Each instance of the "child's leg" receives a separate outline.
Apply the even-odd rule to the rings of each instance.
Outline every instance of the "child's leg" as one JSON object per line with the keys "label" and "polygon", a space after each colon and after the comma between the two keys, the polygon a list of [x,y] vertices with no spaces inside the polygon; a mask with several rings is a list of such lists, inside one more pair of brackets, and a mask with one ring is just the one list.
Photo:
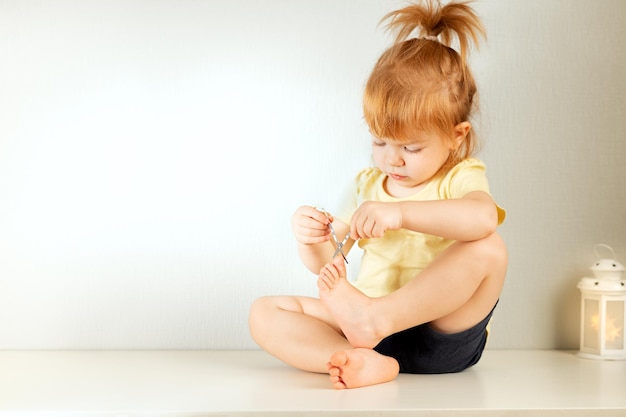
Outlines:
{"label": "child's leg", "polygon": [[287,296],[270,296],[257,299],[251,306],[249,319],[250,333],[257,344],[266,351],[292,366],[306,371],[323,373],[327,372],[327,362],[332,353],[338,350],[352,349],[351,345],[342,334],[338,326],[324,305],[317,299],[307,297]]}
{"label": "child's leg", "polygon": [[[344,350],[338,350],[331,356],[327,366],[331,381],[336,389],[353,388],[376,384],[391,381],[399,374],[399,364],[397,360],[391,357],[383,355],[369,348],[351,348]],[[320,288],[330,284],[336,280],[341,278],[343,272],[345,278],[345,265],[342,263],[340,268],[332,264],[327,264],[320,273],[318,281]]]}
{"label": "child's leg", "polygon": [[496,233],[484,239],[472,242],[457,242],[441,254],[414,279],[398,290],[384,297],[370,299],[347,282],[343,263],[336,261],[335,266],[340,272],[340,278],[333,280],[318,280],[321,299],[328,308],[353,346],[372,348],[387,336],[424,323],[431,323],[432,328],[445,333],[456,333],[472,327],[487,316],[498,300],[503,284],[507,266],[507,256],[505,244]]}
{"label": "child's leg", "polygon": [[[250,313],[250,328],[252,337],[264,350],[291,365],[300,369],[313,372],[328,372],[333,386],[338,389],[358,387],[386,382],[395,378],[399,370],[398,362],[394,359],[380,354],[371,349],[363,348],[353,349],[324,305],[317,299],[301,297],[277,296],[260,298],[253,303]],[[320,275],[320,279],[326,279],[324,270]]]}

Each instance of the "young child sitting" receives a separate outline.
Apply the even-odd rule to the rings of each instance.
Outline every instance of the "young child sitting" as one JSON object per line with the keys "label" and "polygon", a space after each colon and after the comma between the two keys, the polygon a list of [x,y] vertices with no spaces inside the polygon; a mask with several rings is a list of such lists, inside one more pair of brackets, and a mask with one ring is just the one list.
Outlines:
{"label": "young child sitting", "polygon": [[[327,213],[310,206],[298,207],[291,220],[301,259],[307,268],[318,275],[319,299],[299,296],[269,296],[254,301],[250,313],[250,335],[265,350],[290,365],[306,371],[327,373],[336,389],[360,387],[393,380],[399,373],[457,373],[477,363],[485,347],[488,323],[499,298],[507,268],[507,248],[495,229],[504,219],[504,213],[491,198],[484,164],[473,156],[477,143],[470,121],[474,109],[476,85],[466,61],[471,42],[475,43],[485,34],[479,18],[467,4],[426,1],[390,13],[383,19],[397,35],[396,41],[378,60],[365,86],[363,110],[371,135],[374,167],[362,170],[356,177],[351,194],[337,213]],[[364,250],[356,282],[347,281],[344,256],[355,242]],[[459,52],[449,46],[454,39],[458,40]],[[337,247],[348,236],[345,246]],[[417,30],[418,37],[409,36]]]}

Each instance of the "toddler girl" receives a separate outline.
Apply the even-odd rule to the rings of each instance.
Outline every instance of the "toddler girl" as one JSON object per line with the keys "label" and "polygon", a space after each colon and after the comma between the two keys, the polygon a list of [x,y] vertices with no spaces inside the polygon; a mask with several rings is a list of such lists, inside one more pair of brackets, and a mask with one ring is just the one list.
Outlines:
{"label": "toddler girl", "polygon": [[[327,213],[308,205],[296,209],[291,221],[302,263],[318,276],[319,299],[296,296],[263,297],[255,301],[250,310],[250,334],[261,347],[288,364],[306,371],[328,373],[335,389],[351,388],[391,381],[400,373],[445,373],[462,371],[479,361],[487,339],[487,327],[501,291],[507,267],[506,246],[495,230],[505,217],[490,195],[484,164],[473,156],[477,143],[470,121],[475,101],[476,85],[466,61],[471,41],[476,44],[484,31],[477,14],[464,2],[442,5],[434,0],[390,12],[383,20],[397,35],[396,41],[378,60],[365,86],[363,110],[372,138],[373,168],[366,168],[356,176],[351,193],[337,213]],[[342,251],[345,255],[356,241],[364,253],[355,283],[347,282],[344,259],[336,245],[348,237]],[[458,52],[449,46],[455,38],[458,42]]]}

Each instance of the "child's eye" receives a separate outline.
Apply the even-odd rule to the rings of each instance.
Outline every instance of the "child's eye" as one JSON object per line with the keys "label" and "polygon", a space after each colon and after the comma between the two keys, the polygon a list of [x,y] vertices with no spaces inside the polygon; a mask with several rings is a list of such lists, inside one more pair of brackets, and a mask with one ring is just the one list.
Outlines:
{"label": "child's eye", "polygon": [[374,141],[372,142],[373,146],[382,147],[386,145],[386,144],[387,143],[383,142]]}
{"label": "child's eye", "polygon": [[405,151],[409,153],[419,153],[422,149],[423,148],[411,147],[404,147]]}

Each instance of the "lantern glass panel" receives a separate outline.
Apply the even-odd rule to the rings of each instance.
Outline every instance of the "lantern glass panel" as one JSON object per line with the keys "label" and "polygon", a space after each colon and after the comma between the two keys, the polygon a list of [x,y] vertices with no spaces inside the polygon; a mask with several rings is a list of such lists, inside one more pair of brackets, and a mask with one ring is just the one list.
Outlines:
{"label": "lantern glass panel", "polygon": [[605,340],[607,349],[624,349],[624,344],[623,334],[624,328],[624,301],[607,301],[606,306]]}
{"label": "lantern glass panel", "polygon": [[584,306],[584,335],[583,346],[592,349],[598,349],[599,347],[599,313],[599,300],[589,299],[585,299]]}

